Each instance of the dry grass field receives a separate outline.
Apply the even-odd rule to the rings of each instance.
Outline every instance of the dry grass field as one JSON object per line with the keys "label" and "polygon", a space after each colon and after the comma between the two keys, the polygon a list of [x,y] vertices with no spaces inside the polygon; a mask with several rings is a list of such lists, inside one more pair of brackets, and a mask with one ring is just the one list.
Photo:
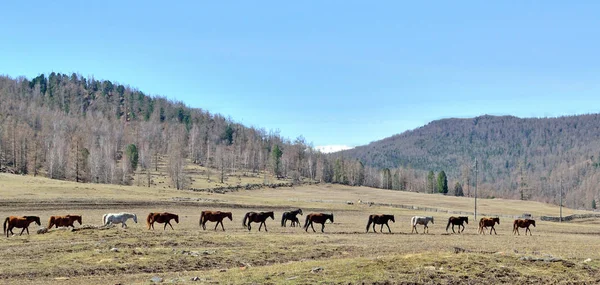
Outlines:
{"label": "dry grass field", "polygon": [[[37,225],[30,226],[31,235],[3,237],[0,246],[0,284],[151,284],[156,276],[164,284],[372,284],[493,284],[497,283],[520,284],[591,284],[600,282],[600,225],[596,219],[579,220],[568,223],[538,222],[532,236],[512,235],[512,219],[503,216],[497,229],[498,235],[478,235],[475,221],[471,220],[463,234],[447,234],[445,228],[449,214],[445,212],[428,212],[365,204],[358,201],[436,208],[441,210],[472,211],[473,199],[333,185],[316,185],[216,194],[176,190],[158,185],[152,187],[124,186],[75,183],[23,176],[0,174],[0,218],[12,215],[39,215],[46,226],[49,215],[81,214],[85,225],[100,225],[103,213],[127,211],[138,214],[138,223],[128,222],[129,228],[116,227],[104,230],[80,230],[52,229],[46,234],[36,234]],[[478,201],[480,212],[502,215],[519,215],[526,212],[535,216],[559,214],[556,206],[533,202],[494,199]],[[300,228],[280,227],[281,212],[301,207],[305,212],[334,212],[335,222],[326,224],[324,233],[306,232]],[[274,210],[276,218],[267,222],[269,232],[248,231],[241,226],[244,212]],[[209,223],[205,232],[197,225],[201,210],[233,211],[233,221],[224,220],[225,232],[213,230],[214,223]],[[173,224],[175,230],[163,230],[160,224],[153,230],[146,229],[145,218],[150,211],[167,211],[179,214],[180,224]],[[393,233],[365,233],[367,216],[373,213],[395,214],[396,223],[389,223]],[[432,215],[436,219],[428,234],[411,234],[409,220],[412,215]],[[564,215],[586,212],[564,209]]]}

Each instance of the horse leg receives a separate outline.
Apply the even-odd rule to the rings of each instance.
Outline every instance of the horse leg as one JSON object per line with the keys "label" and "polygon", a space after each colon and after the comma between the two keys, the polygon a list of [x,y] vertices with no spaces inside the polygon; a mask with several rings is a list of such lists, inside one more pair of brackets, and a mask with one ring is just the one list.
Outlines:
{"label": "horse leg", "polygon": [[263,225],[263,223],[262,221],[259,225],[259,232],[260,232]]}
{"label": "horse leg", "polygon": [[217,221],[217,222],[214,229],[216,231],[217,228],[219,224],[219,221]]}
{"label": "horse leg", "polygon": [[21,236],[25,230],[27,228],[23,228],[22,231],[21,231],[19,236]]}
{"label": "horse leg", "polygon": [[166,223],[172,228],[170,229],[174,230],[174,228],[173,228],[171,223],[170,225],[170,220],[169,222]]}
{"label": "horse leg", "polygon": [[424,227],[424,234],[426,230],[427,235],[428,233],[428,227],[426,224]]}
{"label": "horse leg", "polygon": [[[456,233],[454,229],[454,226],[456,225],[452,224],[452,229],[453,233]],[[459,227],[459,232],[460,230],[460,225]]]}
{"label": "horse leg", "polygon": [[313,225],[313,224],[312,220],[310,223],[311,229],[312,227],[313,232],[316,232]]}
{"label": "horse leg", "polygon": [[28,227],[24,228],[26,229],[27,235],[30,235],[28,229]]}
{"label": "horse leg", "polygon": [[391,230],[388,223],[385,224],[388,228],[389,233],[391,233]]}
{"label": "horse leg", "polygon": [[226,231],[225,230],[221,219],[220,223],[222,227],[222,231]]}
{"label": "horse leg", "polygon": [[418,232],[416,228],[416,225],[413,225],[411,232],[411,233],[416,232],[418,235]]}
{"label": "horse leg", "polygon": [[325,222],[324,224],[323,222],[321,232],[324,233]]}
{"label": "horse leg", "polygon": [[267,228],[266,224],[264,221],[263,223],[265,227],[265,231],[267,232],[268,231]]}

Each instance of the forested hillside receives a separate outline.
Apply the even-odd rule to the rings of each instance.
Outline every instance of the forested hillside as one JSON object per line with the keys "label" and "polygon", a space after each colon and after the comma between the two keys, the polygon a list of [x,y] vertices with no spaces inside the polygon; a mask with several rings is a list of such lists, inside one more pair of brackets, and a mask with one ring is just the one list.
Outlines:
{"label": "forested hillside", "polygon": [[423,171],[444,171],[452,182],[460,182],[466,194],[468,187],[472,189],[474,181],[474,162],[477,157],[479,164],[479,184],[484,196],[504,197],[540,200],[558,204],[561,185],[564,190],[565,206],[592,208],[592,200],[598,198],[600,187],[600,114],[585,115],[550,118],[538,118],[524,119],[508,116],[483,116],[471,119],[445,119],[432,122],[425,126],[340,153],[345,156],[359,159],[369,166],[385,169],[417,169]]}
{"label": "forested hillside", "polygon": [[32,79],[21,77],[0,76],[0,172],[46,176],[50,178],[95,183],[130,184],[133,175],[147,174],[150,187],[150,171],[164,164],[172,188],[187,189],[191,180],[189,166],[194,165],[213,170],[222,177],[236,172],[250,173],[300,182],[305,181],[337,182],[358,185],[368,182],[373,186],[379,186],[379,172],[375,169],[366,169],[356,160],[349,161],[327,156],[318,152],[301,136],[293,140],[281,137],[277,132],[244,126],[219,114],[212,114],[208,111],[189,107],[180,102],[171,101],[159,96],[149,96],[137,89],[109,81],[83,77],[77,74],[71,75],[52,73],[48,76],[42,74]]}

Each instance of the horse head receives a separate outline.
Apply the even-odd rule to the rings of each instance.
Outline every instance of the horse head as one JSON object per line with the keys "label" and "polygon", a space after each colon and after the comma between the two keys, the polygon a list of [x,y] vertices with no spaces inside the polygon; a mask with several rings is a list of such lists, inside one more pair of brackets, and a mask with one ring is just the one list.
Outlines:
{"label": "horse head", "polygon": [[302,209],[298,209],[298,213],[301,215],[303,215]]}
{"label": "horse head", "polygon": [[173,217],[176,222],[179,223],[179,220],[178,215],[174,214],[173,213]]}
{"label": "horse head", "polygon": [[333,224],[334,222],[334,217],[333,213],[330,213],[330,219]]}
{"label": "horse head", "polygon": [[225,216],[229,218],[230,220],[231,222],[232,220],[232,213],[231,212],[227,212]]}
{"label": "horse head", "polygon": [[41,225],[40,218],[37,216],[32,216],[28,217],[28,220],[31,219],[39,226]]}
{"label": "horse head", "polygon": [[271,217],[274,221],[274,213],[275,212],[272,211],[268,212],[268,216],[266,217]]}
{"label": "horse head", "polygon": [[465,215],[464,220],[468,225],[468,216],[466,216]]}
{"label": "horse head", "polygon": [[499,225],[500,224],[500,220],[499,217],[495,217],[494,219],[493,217],[493,221],[497,223]]}
{"label": "horse head", "polygon": [[395,223],[395,219],[394,215],[390,215],[390,220]]}
{"label": "horse head", "polygon": [[135,214],[130,214],[132,217],[135,223],[138,223],[137,219],[137,215]]}
{"label": "horse head", "polygon": [[434,218],[435,217],[432,216],[428,217],[432,224],[434,224]]}
{"label": "horse head", "polygon": [[536,227],[535,220],[529,220],[531,225],[534,225],[532,226]]}
{"label": "horse head", "polygon": [[79,222],[80,225],[82,225],[82,216],[78,215],[77,216],[73,216],[75,217],[75,221]]}

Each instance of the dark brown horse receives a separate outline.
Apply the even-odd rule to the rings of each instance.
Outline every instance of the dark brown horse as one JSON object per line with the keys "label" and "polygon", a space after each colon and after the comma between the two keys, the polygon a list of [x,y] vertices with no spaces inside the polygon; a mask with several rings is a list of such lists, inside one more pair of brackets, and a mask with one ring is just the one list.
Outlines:
{"label": "dark brown horse", "polygon": [[516,234],[520,235],[518,228],[526,228],[526,233],[525,233],[527,236],[527,231],[529,231],[530,235],[532,235],[531,231],[529,227],[530,225],[534,225],[532,226],[536,227],[535,220],[529,219],[515,219],[513,225],[513,236],[516,232]]}
{"label": "dark brown horse", "polygon": [[332,213],[331,214],[319,213],[312,213],[308,215],[307,214],[304,227],[306,232],[308,230],[308,226],[310,226],[313,230],[313,232],[316,232],[313,225],[313,222],[316,223],[322,224],[322,228],[321,231],[324,232],[324,229],[326,221],[329,220],[333,223],[334,221],[334,217]]}
{"label": "dark brown horse", "polygon": [[395,219],[393,215],[379,214],[374,214],[369,216],[368,224],[367,224],[366,228],[366,232],[369,232],[370,225],[373,224],[373,230],[376,234],[375,224],[380,224],[381,226],[380,231],[381,233],[384,225],[388,226],[388,230],[391,234],[391,230],[388,224],[389,219],[390,220],[395,223]]}
{"label": "dark brown horse", "polygon": [[10,216],[5,219],[3,226],[4,232],[8,238],[9,232],[14,235],[13,228],[22,228],[20,235],[26,230],[29,236],[28,226],[29,228],[30,223],[34,222],[38,225],[41,225],[40,218],[36,216]]}
{"label": "dark brown horse", "polygon": [[204,230],[206,230],[206,228],[205,224],[209,221],[213,222],[217,222],[214,229],[215,231],[220,222],[221,225],[223,231],[225,231],[223,225],[223,219],[227,217],[228,218],[232,221],[232,214],[231,212],[209,211],[202,211],[200,216],[199,225],[201,225]]}
{"label": "dark brown horse", "polygon": [[297,225],[299,226],[300,225],[299,220],[297,217],[298,214],[302,215],[303,214],[301,209],[297,209],[297,210],[286,212],[285,211],[282,215],[281,225],[282,227],[286,227],[286,224],[288,220],[291,221],[291,226],[294,227]]}
{"label": "dark brown horse", "polygon": [[481,234],[485,234],[484,229],[484,227],[487,231],[487,227],[491,227],[490,232],[490,236],[492,232],[492,229],[497,236],[497,233],[494,227],[495,223],[500,224],[500,220],[498,217],[492,218],[483,217],[485,218],[481,218],[479,224],[479,233]]}
{"label": "dark brown horse", "polygon": [[274,220],[274,214],[273,210],[268,212],[249,212],[245,214],[243,221],[243,226],[248,228],[249,232],[251,229],[251,222],[260,223],[259,230],[259,232],[264,224],[265,228],[265,231],[267,231],[266,221],[269,217]]}
{"label": "dark brown horse", "polygon": [[[458,232],[460,233],[464,231],[465,227],[463,223],[467,223],[468,225],[468,217],[464,216],[455,217],[453,216],[449,218],[446,229],[447,233],[450,226],[451,224],[453,233],[456,233],[454,229],[454,226],[457,225],[458,227]],[[462,225],[462,229],[461,231],[461,227]]]}
{"label": "dark brown horse", "polygon": [[164,228],[165,231],[166,229],[167,224],[168,225],[174,230],[170,222],[173,218],[177,223],[179,223],[178,219],[178,215],[166,212],[162,213],[150,213],[147,218],[147,221],[148,229],[154,229],[154,223],[165,223]]}
{"label": "dark brown horse", "polygon": [[75,221],[79,222],[80,226],[82,223],[82,216],[78,215],[67,215],[65,216],[51,216],[49,219],[48,225],[48,229],[50,229],[54,226],[56,226],[56,228],[61,227],[73,227],[74,229],[74,223]]}

